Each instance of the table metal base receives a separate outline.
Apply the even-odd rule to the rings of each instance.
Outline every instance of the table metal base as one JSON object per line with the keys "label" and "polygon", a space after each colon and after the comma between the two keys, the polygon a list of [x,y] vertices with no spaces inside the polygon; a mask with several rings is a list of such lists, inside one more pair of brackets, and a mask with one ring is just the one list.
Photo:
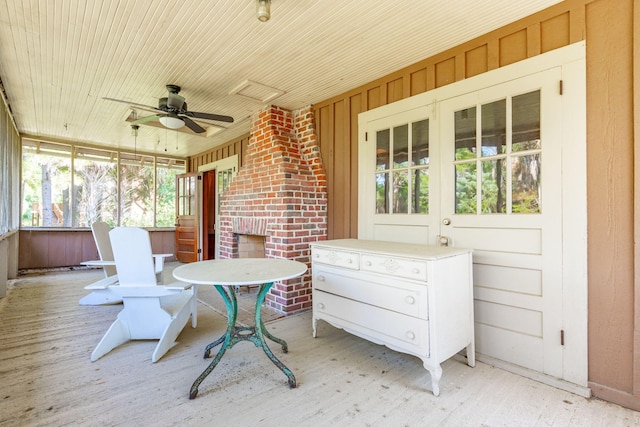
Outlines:
{"label": "table metal base", "polygon": [[238,305],[235,293],[231,287],[221,286],[215,286],[225,302],[227,313],[227,329],[224,335],[206,346],[203,358],[209,358],[212,349],[221,344],[222,346],[210,364],[195,381],[191,387],[188,399],[194,399],[198,393],[198,387],[202,382],[215,368],[226,351],[241,341],[250,341],[263,350],[269,358],[288,378],[289,388],[296,388],[296,381],[293,374],[273,353],[266,344],[265,337],[281,345],[284,353],[288,353],[288,346],[286,342],[268,332],[262,320],[261,307],[268,292],[272,286],[273,282],[260,285],[255,307],[255,325],[246,327],[236,326]]}

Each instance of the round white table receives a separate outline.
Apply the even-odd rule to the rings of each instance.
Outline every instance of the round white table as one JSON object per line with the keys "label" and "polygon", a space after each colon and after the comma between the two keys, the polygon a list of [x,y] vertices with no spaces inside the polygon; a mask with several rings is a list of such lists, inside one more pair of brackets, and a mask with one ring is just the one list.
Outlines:
{"label": "round white table", "polygon": [[[205,347],[204,358],[209,358],[211,349],[222,343],[220,349],[210,364],[195,381],[190,389],[189,398],[194,399],[198,393],[198,387],[202,382],[214,369],[226,351],[241,341],[251,341],[258,347],[262,348],[271,361],[288,377],[288,383],[291,388],[296,388],[296,381],[292,372],[274,355],[265,342],[265,336],[271,340],[281,345],[284,352],[288,351],[287,343],[283,340],[274,336],[268,332],[261,318],[261,307],[268,292],[275,282],[297,277],[307,272],[307,266],[300,262],[285,259],[265,258],[239,258],[202,261],[183,265],[173,270],[173,275],[177,280],[193,284],[214,286],[224,300],[227,312],[227,328],[225,334]],[[236,325],[238,307],[234,287],[244,285],[256,285],[260,285],[257,296],[255,308],[255,325],[246,327]]]}

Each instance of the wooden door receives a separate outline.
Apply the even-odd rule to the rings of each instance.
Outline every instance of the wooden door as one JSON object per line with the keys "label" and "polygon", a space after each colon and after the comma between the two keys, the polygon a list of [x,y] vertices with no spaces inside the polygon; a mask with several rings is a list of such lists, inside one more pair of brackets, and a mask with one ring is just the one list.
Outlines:
{"label": "wooden door", "polygon": [[198,173],[188,173],[176,175],[176,218],[175,241],[176,258],[180,262],[194,262],[198,260],[198,226],[197,203],[197,187]]}

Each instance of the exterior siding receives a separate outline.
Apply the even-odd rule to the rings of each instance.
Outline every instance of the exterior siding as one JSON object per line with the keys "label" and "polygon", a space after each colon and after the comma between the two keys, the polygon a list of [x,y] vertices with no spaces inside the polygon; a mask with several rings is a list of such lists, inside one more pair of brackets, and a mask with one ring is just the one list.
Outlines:
{"label": "exterior siding", "polygon": [[634,350],[634,334],[637,343],[638,325],[633,323],[640,310],[637,298],[634,303],[634,275],[634,261],[638,256],[634,251],[634,214],[638,206],[638,199],[634,197],[634,179],[638,166],[634,165],[633,100],[634,86],[633,61],[632,33],[639,31],[637,19],[633,30],[634,0],[604,1],[589,3],[586,8],[587,38],[587,109],[588,208],[589,226],[588,232],[589,322],[589,381],[595,395],[640,410],[640,380],[637,369],[640,352]]}

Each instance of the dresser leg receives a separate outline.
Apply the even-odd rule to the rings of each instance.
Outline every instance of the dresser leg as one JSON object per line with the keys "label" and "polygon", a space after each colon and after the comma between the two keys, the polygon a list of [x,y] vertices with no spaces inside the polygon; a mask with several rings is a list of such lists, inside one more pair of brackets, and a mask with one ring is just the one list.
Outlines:
{"label": "dresser leg", "polygon": [[317,319],[314,317],[312,320],[312,328],[313,332],[312,333],[312,337],[315,338],[317,337]]}
{"label": "dresser leg", "polygon": [[429,371],[431,376],[432,390],[434,396],[439,396],[440,393],[439,388],[439,383],[442,376],[442,369],[440,365],[441,364],[437,364],[432,368],[425,366],[425,368]]}
{"label": "dresser leg", "polygon": [[473,367],[475,367],[475,342],[472,340],[466,349],[467,358],[467,362],[468,366]]}

